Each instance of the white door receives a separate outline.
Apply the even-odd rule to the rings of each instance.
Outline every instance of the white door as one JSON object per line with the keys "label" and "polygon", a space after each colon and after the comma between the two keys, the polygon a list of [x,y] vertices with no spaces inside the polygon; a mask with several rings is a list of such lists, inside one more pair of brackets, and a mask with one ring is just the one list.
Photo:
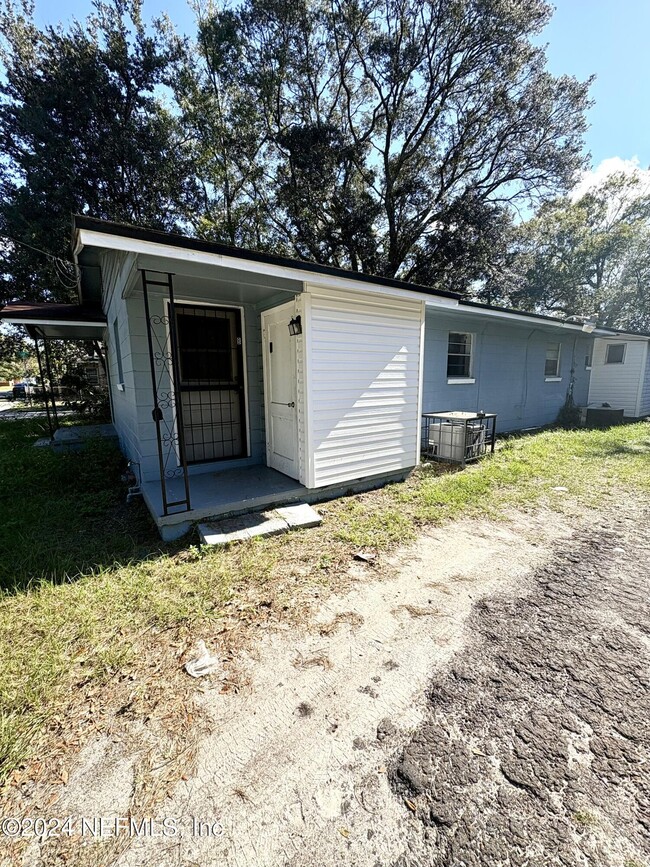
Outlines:
{"label": "white door", "polygon": [[262,314],[265,372],[265,399],[267,432],[267,465],[293,478],[298,478],[298,442],[296,396],[296,337],[289,334],[289,322],[295,315],[294,303],[289,303]]}

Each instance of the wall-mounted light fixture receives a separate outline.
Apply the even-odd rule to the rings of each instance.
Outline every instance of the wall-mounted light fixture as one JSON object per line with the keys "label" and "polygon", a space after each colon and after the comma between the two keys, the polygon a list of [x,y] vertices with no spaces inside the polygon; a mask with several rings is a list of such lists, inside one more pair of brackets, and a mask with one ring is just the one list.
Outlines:
{"label": "wall-mounted light fixture", "polygon": [[299,315],[290,320],[288,326],[289,331],[290,335],[294,336],[302,334],[302,329],[301,316]]}

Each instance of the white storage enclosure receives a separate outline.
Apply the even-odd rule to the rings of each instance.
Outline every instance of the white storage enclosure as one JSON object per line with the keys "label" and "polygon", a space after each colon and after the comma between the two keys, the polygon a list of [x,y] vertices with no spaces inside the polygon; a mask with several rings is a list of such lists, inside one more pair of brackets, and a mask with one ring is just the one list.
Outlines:
{"label": "white storage enclosure", "polygon": [[588,402],[588,407],[602,407],[605,403],[615,409],[623,409],[625,417],[637,418],[650,413],[650,365],[649,338],[632,335],[612,335],[612,337],[599,337],[594,341]]}
{"label": "white storage enclosure", "polygon": [[306,345],[305,364],[307,487],[315,488],[365,477],[386,475],[410,468],[419,463],[422,361],[423,357],[424,303],[420,300],[350,289],[343,291],[307,285],[303,299],[306,323]]}

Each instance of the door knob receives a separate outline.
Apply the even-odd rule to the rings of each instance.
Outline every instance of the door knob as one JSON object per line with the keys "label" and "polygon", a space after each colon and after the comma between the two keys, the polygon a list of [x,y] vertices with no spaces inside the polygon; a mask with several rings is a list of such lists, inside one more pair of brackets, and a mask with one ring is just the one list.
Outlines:
{"label": "door knob", "polygon": [[292,408],[295,407],[295,402],[294,402],[287,403],[287,406]]}

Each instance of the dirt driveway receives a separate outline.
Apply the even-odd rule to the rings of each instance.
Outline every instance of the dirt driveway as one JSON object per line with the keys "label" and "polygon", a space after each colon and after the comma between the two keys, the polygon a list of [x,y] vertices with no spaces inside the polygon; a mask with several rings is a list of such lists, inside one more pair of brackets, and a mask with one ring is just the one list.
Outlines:
{"label": "dirt driveway", "polygon": [[[508,522],[461,522],[429,533],[382,565],[353,564],[353,590],[315,605],[314,618],[300,629],[271,630],[235,663],[247,686],[236,693],[223,693],[218,684],[196,683],[204,724],[181,779],[174,782],[156,808],[156,821],[170,820],[175,833],[121,834],[118,838],[33,841],[21,855],[23,865],[100,864],[139,867],[231,865],[257,867],[368,867],[542,865],[650,866],[650,547],[647,511],[616,506],[603,513],[572,518],[551,513],[513,514]],[[56,813],[138,817],[138,749],[103,738],[87,746],[57,797]]]}
{"label": "dirt driveway", "polygon": [[583,530],[557,548],[551,561],[535,570],[526,596],[501,595],[478,602],[466,624],[473,636],[462,654],[443,672],[438,673],[429,691],[426,717],[389,771],[392,790],[415,805],[415,820],[407,823],[406,852],[395,862],[400,865],[457,865],[538,864],[645,865],[650,854],[650,549],[647,518],[632,513]]}

